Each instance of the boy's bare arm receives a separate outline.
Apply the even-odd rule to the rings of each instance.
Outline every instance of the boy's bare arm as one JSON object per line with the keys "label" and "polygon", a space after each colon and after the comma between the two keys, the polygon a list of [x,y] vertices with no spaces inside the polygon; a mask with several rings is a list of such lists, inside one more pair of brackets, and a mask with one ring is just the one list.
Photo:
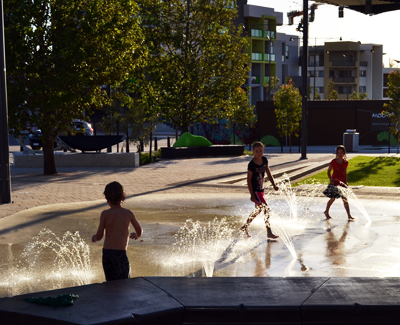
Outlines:
{"label": "boy's bare arm", "polygon": [[104,217],[103,212],[100,217],[100,221],[98,229],[96,234],[92,236],[92,242],[95,242],[101,240],[103,238],[105,226]]}
{"label": "boy's bare arm", "polygon": [[141,236],[143,232],[142,228],[136,218],[134,214],[131,211],[131,216],[130,220],[135,230],[135,232],[131,233],[130,236],[131,239],[137,239]]}

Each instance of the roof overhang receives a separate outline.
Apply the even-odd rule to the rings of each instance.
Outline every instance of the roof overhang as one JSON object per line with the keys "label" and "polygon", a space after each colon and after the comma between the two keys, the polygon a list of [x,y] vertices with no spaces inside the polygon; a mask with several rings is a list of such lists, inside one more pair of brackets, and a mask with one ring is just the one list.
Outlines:
{"label": "roof overhang", "polygon": [[343,6],[349,9],[366,14],[377,14],[390,11],[400,10],[400,0],[319,0],[318,3],[324,3],[339,6]]}

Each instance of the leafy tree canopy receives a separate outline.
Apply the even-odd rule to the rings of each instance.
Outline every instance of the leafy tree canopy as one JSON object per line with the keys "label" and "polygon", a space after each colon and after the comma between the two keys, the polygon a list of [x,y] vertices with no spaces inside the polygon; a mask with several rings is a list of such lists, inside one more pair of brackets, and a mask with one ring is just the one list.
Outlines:
{"label": "leafy tree canopy", "polygon": [[368,99],[368,94],[364,92],[360,92],[358,95],[358,93],[354,91],[351,95],[350,98],[352,100],[361,100]]}
{"label": "leafy tree canopy", "polygon": [[68,127],[72,119],[83,117],[83,111],[94,105],[102,106],[107,98],[98,86],[108,84],[114,85],[129,77],[128,73],[146,57],[142,48],[144,40],[139,23],[137,3],[130,0],[111,0],[107,1],[89,0],[37,0],[33,1],[7,0],[4,4],[6,51],[8,80],[9,122],[12,133],[17,136],[26,130],[31,132],[33,128],[40,128],[43,134],[44,150],[44,174],[56,174],[54,160],[53,145],[55,137]]}
{"label": "leafy tree canopy", "polygon": [[334,83],[332,80],[328,85],[328,99],[338,99],[338,94],[336,90],[334,88]]}
{"label": "leafy tree canopy", "polygon": [[[397,136],[399,141],[400,135],[400,70],[396,69],[389,74],[388,81],[388,90],[387,95],[390,99],[390,102],[383,105],[385,109],[382,113],[390,118],[391,122],[395,125],[390,128],[390,132]],[[397,149],[397,154],[399,151],[399,146]]]}
{"label": "leafy tree canopy", "polygon": [[278,91],[274,94],[274,104],[276,108],[275,111],[277,119],[277,125],[280,136],[289,136],[293,135],[298,136],[298,132],[300,128],[300,122],[302,115],[302,98],[300,94],[298,89],[294,87],[291,81],[288,83],[280,86]]}
{"label": "leafy tree canopy", "polygon": [[132,72],[134,82],[126,84],[127,89],[141,94],[136,104],[147,111],[149,116],[158,116],[179,126],[183,132],[187,132],[188,126],[196,122],[217,122],[224,117],[228,119],[234,114],[234,108],[246,101],[246,109],[251,110],[248,104],[248,95],[244,92],[237,92],[238,87],[245,83],[249,69],[248,64],[249,58],[243,51],[249,40],[242,35],[242,28],[238,28],[232,23],[237,15],[237,9],[233,7],[233,2],[225,0],[172,0],[167,2],[156,0],[141,0],[141,17],[147,44],[152,55],[147,65],[139,68]]}

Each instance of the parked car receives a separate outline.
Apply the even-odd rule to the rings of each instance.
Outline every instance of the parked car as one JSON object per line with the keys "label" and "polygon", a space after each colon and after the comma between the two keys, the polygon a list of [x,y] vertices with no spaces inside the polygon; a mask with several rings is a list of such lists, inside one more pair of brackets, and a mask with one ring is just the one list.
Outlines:
{"label": "parked car", "polygon": [[87,136],[93,136],[94,134],[92,126],[87,122],[83,121],[83,120],[76,119],[72,121],[71,125],[71,129],[73,129],[75,134],[82,134],[82,133]]}
{"label": "parked car", "polygon": [[[68,134],[71,135],[78,135],[93,136],[94,134],[91,124],[82,120],[76,119],[71,122],[71,126],[69,131]],[[39,128],[36,131],[30,134],[29,135],[29,144],[33,150],[39,150],[44,147],[40,139],[42,132]],[[56,148],[56,143],[55,146]]]}
{"label": "parked car", "polygon": [[37,129],[36,131],[28,135],[29,140],[29,144],[33,150],[40,150],[43,146],[43,145],[40,139],[42,133],[40,129]]}

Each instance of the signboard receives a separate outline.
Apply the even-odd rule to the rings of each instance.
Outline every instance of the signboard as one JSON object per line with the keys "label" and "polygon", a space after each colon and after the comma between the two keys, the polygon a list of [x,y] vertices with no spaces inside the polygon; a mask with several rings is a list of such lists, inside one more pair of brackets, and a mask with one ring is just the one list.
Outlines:
{"label": "signboard", "polygon": [[389,118],[384,116],[380,113],[377,113],[371,112],[371,131],[387,131],[389,128],[390,119]]}

